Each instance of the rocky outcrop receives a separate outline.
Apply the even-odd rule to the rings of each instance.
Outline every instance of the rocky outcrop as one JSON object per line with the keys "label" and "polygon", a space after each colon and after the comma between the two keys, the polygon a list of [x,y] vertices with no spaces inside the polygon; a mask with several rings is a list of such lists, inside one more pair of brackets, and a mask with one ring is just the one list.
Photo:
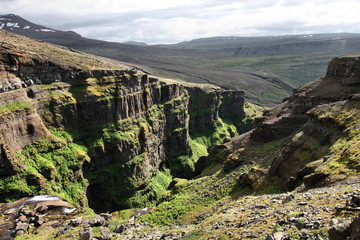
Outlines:
{"label": "rocky outcrop", "polygon": [[239,120],[245,118],[244,107],[244,91],[238,91],[224,90],[217,88],[212,88],[204,89],[204,87],[186,87],[186,89],[191,97],[190,96],[189,108],[190,120],[189,125],[190,129],[190,133],[203,132],[213,128],[219,117],[223,119],[231,118]]}
{"label": "rocky outcrop", "polygon": [[[262,117],[255,119],[255,128],[250,133],[240,136],[225,144],[231,153],[225,157],[225,170],[229,171],[239,165],[250,165],[254,164],[265,165],[269,167],[268,172],[261,182],[257,181],[250,185],[253,189],[260,190],[276,185],[283,190],[292,190],[302,184],[307,188],[318,187],[344,179],[344,172],[351,175],[359,170],[359,163],[355,156],[358,152],[358,118],[360,114],[359,107],[359,93],[360,79],[359,75],[360,61],[358,56],[333,59],[329,64],[326,76],[295,90],[292,96],[284,100],[282,104],[264,112]],[[239,180],[240,186],[249,187],[249,179],[257,175],[250,171]]]}

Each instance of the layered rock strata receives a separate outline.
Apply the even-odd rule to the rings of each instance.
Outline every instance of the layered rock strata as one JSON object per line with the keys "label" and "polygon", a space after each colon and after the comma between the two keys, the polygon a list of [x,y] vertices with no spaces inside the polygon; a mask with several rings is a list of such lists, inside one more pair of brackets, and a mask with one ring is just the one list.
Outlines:
{"label": "layered rock strata", "polygon": [[[148,186],[154,177],[173,176],[192,177],[194,173],[193,160],[188,160],[193,154],[190,144],[189,133],[209,129],[213,132],[220,116],[229,117],[228,111],[234,109],[233,119],[240,120],[244,116],[243,107],[243,91],[224,91],[213,86],[190,85],[184,86],[174,82],[163,81],[134,70],[113,70],[81,68],[81,65],[72,63],[56,58],[34,54],[18,49],[16,45],[2,43],[0,54],[0,88],[2,92],[0,96],[1,110],[0,115],[1,153],[0,164],[3,168],[0,173],[6,183],[2,190],[2,194],[17,198],[37,193],[54,194],[61,192],[75,204],[87,205],[87,198],[92,208],[103,211],[114,210],[129,206],[128,198],[134,198],[134,193]],[[24,187],[13,187],[11,181],[22,182],[25,178]],[[148,197],[158,201],[162,196],[154,196],[151,188]],[[62,51],[54,47],[53,52]],[[136,206],[138,199],[131,202]],[[164,181],[164,189],[168,180]],[[75,184],[66,184],[70,181]]]}
{"label": "layered rock strata", "polygon": [[329,64],[326,76],[295,90],[292,96],[284,100],[282,104],[264,112],[262,117],[255,119],[255,129],[248,133],[235,138],[230,142],[217,147],[217,151],[211,150],[208,159],[220,156],[225,163],[225,170],[230,171],[237,166],[252,166],[252,168],[239,179],[239,184],[244,187],[249,187],[257,191],[265,190],[272,186],[279,190],[292,190],[302,184],[307,188],[317,187],[341,180],[358,173],[360,164],[358,159],[359,139],[359,130],[360,104],[359,99],[360,89],[360,58],[356,56],[333,59]]}

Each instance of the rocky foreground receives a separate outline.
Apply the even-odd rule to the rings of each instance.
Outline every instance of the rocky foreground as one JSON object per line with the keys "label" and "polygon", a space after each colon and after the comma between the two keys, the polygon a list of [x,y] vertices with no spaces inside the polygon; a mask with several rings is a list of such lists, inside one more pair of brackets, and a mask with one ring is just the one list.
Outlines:
{"label": "rocky foreground", "polygon": [[336,185],[304,191],[300,188],[295,191],[281,194],[252,195],[240,197],[228,197],[209,205],[193,215],[191,222],[184,223],[177,222],[160,226],[143,221],[140,215],[145,214],[152,215],[151,210],[145,209],[143,214],[140,209],[132,216],[125,219],[117,212],[111,214],[103,213],[97,216],[81,213],[77,210],[71,209],[70,205],[58,199],[50,197],[44,197],[35,203],[32,199],[24,199],[16,202],[1,205],[1,212],[0,239],[11,239],[19,235],[16,239],[99,239],[103,240],[112,239],[264,239],[268,240],[293,239],[348,239],[360,239],[360,216],[356,217],[360,209],[360,178],[355,178]]}

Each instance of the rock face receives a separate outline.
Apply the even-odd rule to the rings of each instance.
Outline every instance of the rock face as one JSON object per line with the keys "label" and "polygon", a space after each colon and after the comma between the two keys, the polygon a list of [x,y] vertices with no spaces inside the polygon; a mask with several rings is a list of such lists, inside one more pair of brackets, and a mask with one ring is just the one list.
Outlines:
{"label": "rock face", "polygon": [[[360,60],[359,56],[334,58],[329,64],[326,76],[295,90],[292,96],[284,100],[282,104],[264,112],[262,117],[255,119],[255,128],[249,133],[242,135],[223,145],[231,152],[225,158],[225,170],[230,171],[236,166],[257,164],[261,167],[267,166],[267,173],[258,179],[256,174],[257,170],[248,171],[239,181],[240,185],[244,187],[249,187],[249,179],[257,178],[250,186],[256,191],[260,191],[275,185],[282,190],[292,190],[304,183],[305,188],[319,187],[348,177],[359,171],[360,165],[357,155],[360,148],[359,137],[359,124],[357,119],[360,115],[359,89],[360,83]],[[212,155],[220,154],[216,151],[209,151]]]}
{"label": "rock face", "polygon": [[[216,87],[184,86],[177,83],[163,81],[134,70],[104,70],[102,64],[99,70],[92,66],[81,66],[83,58],[96,65],[96,60],[76,52],[71,62],[64,61],[70,56],[62,53],[66,50],[47,45],[42,48],[51,48],[50,52],[62,54],[61,59],[42,55],[34,55],[11,44],[1,43],[0,54],[0,102],[2,107],[0,111],[0,163],[1,167],[0,174],[9,184],[2,187],[0,191],[3,196],[19,197],[34,194],[38,191],[49,191],[48,195],[60,192],[75,204],[89,205],[97,211],[110,211],[129,206],[137,206],[139,199],[128,200],[138,191],[145,188],[152,200],[159,200],[163,196],[151,193],[152,179],[167,178],[174,176],[190,177],[194,175],[193,160],[187,160],[193,155],[190,143],[189,134],[204,128],[214,128],[220,116],[229,117],[228,111],[234,109],[232,117],[240,122],[243,115],[243,92],[233,91],[224,91]],[[32,187],[19,189],[10,184],[12,177],[20,173],[26,180],[26,186]],[[19,41],[16,35],[5,35],[15,42]],[[166,189],[168,180],[161,181],[162,187]],[[30,40],[23,44],[41,44]],[[19,177],[15,181],[25,181]]]}
{"label": "rock face", "polygon": [[223,119],[229,118],[238,119],[242,119],[245,117],[244,108],[244,91],[232,91],[216,90],[218,91],[205,90],[200,87],[188,87],[186,88],[191,98],[190,97],[189,107],[190,121],[189,125],[191,133],[196,132],[207,131],[213,128],[219,117]]}

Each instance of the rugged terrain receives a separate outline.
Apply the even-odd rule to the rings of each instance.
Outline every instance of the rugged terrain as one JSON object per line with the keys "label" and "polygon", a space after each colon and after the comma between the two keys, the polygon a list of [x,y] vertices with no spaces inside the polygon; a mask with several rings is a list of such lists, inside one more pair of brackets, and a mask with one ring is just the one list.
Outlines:
{"label": "rugged terrain", "polygon": [[[1,136],[1,179],[0,194],[2,202],[40,194],[57,195],[74,205],[85,209],[89,206],[96,211],[112,211],[132,207],[152,206],[168,197],[169,193],[166,189],[174,177],[193,178],[197,170],[194,162],[201,156],[206,155],[210,147],[236,135],[249,123],[241,121],[245,118],[244,106],[244,93],[240,91],[223,90],[215,86],[188,84],[182,85],[172,80],[161,80],[129,68],[120,63],[84,54],[71,49],[56,46],[1,30],[0,68]],[[233,114],[229,115],[230,108]]]}
{"label": "rugged terrain", "polygon": [[[359,219],[355,217],[360,208],[359,179],[359,163],[360,56],[335,58],[330,62],[325,76],[296,90],[279,105],[266,111],[254,121],[254,129],[243,134],[252,122],[250,110],[255,108],[251,103],[244,104],[244,92],[224,90],[212,85],[180,84],[176,81],[157,78],[127,67],[125,64],[84,54],[69,48],[60,47],[0,30],[1,121],[0,196],[2,202],[13,202],[0,205],[1,214],[0,233],[2,238],[9,239],[16,236],[20,239],[71,239],[75,238],[120,239],[309,239],[358,239]],[[29,198],[38,194],[59,196],[58,198],[42,197]]]}

